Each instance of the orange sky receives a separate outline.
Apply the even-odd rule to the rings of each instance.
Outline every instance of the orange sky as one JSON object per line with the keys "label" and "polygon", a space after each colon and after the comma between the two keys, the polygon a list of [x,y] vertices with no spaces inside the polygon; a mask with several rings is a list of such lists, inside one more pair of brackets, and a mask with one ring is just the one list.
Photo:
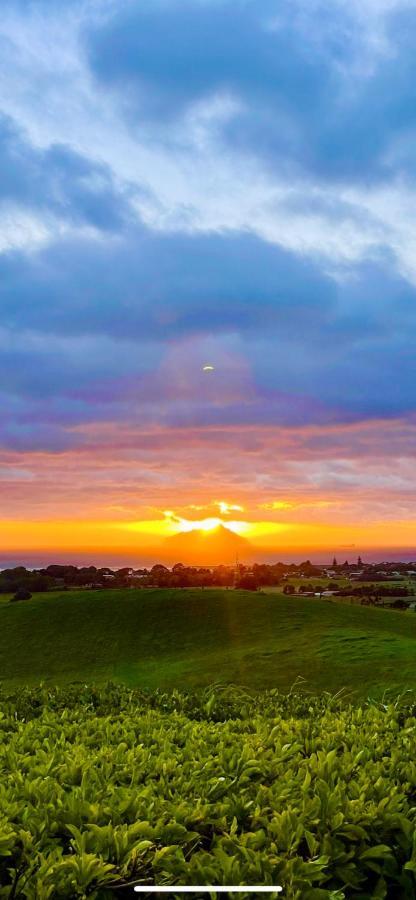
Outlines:
{"label": "orange sky", "polygon": [[140,559],[140,552],[156,551],[163,558],[165,538],[179,531],[222,523],[249,540],[253,547],[280,555],[298,550],[352,556],[373,549],[411,548],[416,543],[414,468],[408,449],[415,427],[399,420],[339,426],[284,428],[240,428],[236,427],[175,429],[102,426],[75,430],[76,445],[59,453],[4,453],[0,458],[1,497],[0,542],[2,552],[48,551],[52,554],[98,548],[129,553]]}
{"label": "orange sky", "polygon": [[[140,555],[140,548],[159,547],[163,556],[162,539],[176,532],[164,519],[136,522],[105,522],[97,520],[66,520],[0,521],[0,538],[2,550],[84,550],[88,548],[123,549],[135,551]],[[335,552],[367,549],[411,547],[415,540],[415,521],[396,521],[367,524],[334,525],[326,522],[311,524],[303,523],[230,521],[225,518],[219,522],[245,536],[255,548],[267,547],[279,553],[281,548],[295,550],[299,548]]]}

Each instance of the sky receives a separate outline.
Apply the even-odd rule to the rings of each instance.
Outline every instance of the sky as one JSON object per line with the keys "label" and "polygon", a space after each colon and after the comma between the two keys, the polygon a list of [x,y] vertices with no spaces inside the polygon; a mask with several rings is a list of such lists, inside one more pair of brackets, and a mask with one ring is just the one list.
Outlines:
{"label": "sky", "polygon": [[126,553],[132,561],[164,552],[165,540],[176,532],[220,522],[247,538],[258,551],[277,559],[289,554],[351,557],[416,550],[415,496],[416,154],[415,57],[416,0],[140,0],[2,0],[0,34],[0,556],[42,551],[53,562],[67,553]]}

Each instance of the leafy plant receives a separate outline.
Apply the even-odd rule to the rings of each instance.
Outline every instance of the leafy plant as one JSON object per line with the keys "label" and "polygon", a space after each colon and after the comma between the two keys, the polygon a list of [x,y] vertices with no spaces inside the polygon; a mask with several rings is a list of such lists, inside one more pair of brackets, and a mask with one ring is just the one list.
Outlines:
{"label": "leafy plant", "polygon": [[123,886],[138,884],[282,884],[286,899],[415,897],[416,891],[416,764],[414,754],[416,715],[412,695],[354,706],[346,696],[308,695],[297,685],[288,696],[271,690],[257,695],[221,684],[196,694],[132,691],[110,684],[101,689],[81,684],[62,690],[43,687],[0,699],[0,896],[25,900],[123,896]]}

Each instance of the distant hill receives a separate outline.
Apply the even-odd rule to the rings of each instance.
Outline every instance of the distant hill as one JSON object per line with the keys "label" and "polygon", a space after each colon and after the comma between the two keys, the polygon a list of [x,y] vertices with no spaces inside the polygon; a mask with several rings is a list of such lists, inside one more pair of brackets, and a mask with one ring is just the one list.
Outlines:
{"label": "distant hill", "polygon": [[163,552],[164,559],[169,557],[169,561],[198,565],[214,565],[235,563],[237,554],[243,562],[252,556],[253,548],[249,541],[221,524],[214,529],[210,530],[195,529],[188,532],[181,532],[167,538],[164,543]]}

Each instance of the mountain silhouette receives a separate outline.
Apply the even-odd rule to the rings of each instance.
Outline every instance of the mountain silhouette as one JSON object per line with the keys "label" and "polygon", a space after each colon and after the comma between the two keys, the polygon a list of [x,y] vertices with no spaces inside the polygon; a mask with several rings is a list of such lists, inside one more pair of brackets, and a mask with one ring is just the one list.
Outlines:
{"label": "mountain silhouette", "polygon": [[244,559],[245,555],[250,554],[251,546],[250,542],[221,524],[213,529],[208,530],[197,529],[187,532],[181,532],[167,538],[164,543],[164,552],[175,562],[180,562],[195,565],[215,565],[235,563],[237,554]]}

